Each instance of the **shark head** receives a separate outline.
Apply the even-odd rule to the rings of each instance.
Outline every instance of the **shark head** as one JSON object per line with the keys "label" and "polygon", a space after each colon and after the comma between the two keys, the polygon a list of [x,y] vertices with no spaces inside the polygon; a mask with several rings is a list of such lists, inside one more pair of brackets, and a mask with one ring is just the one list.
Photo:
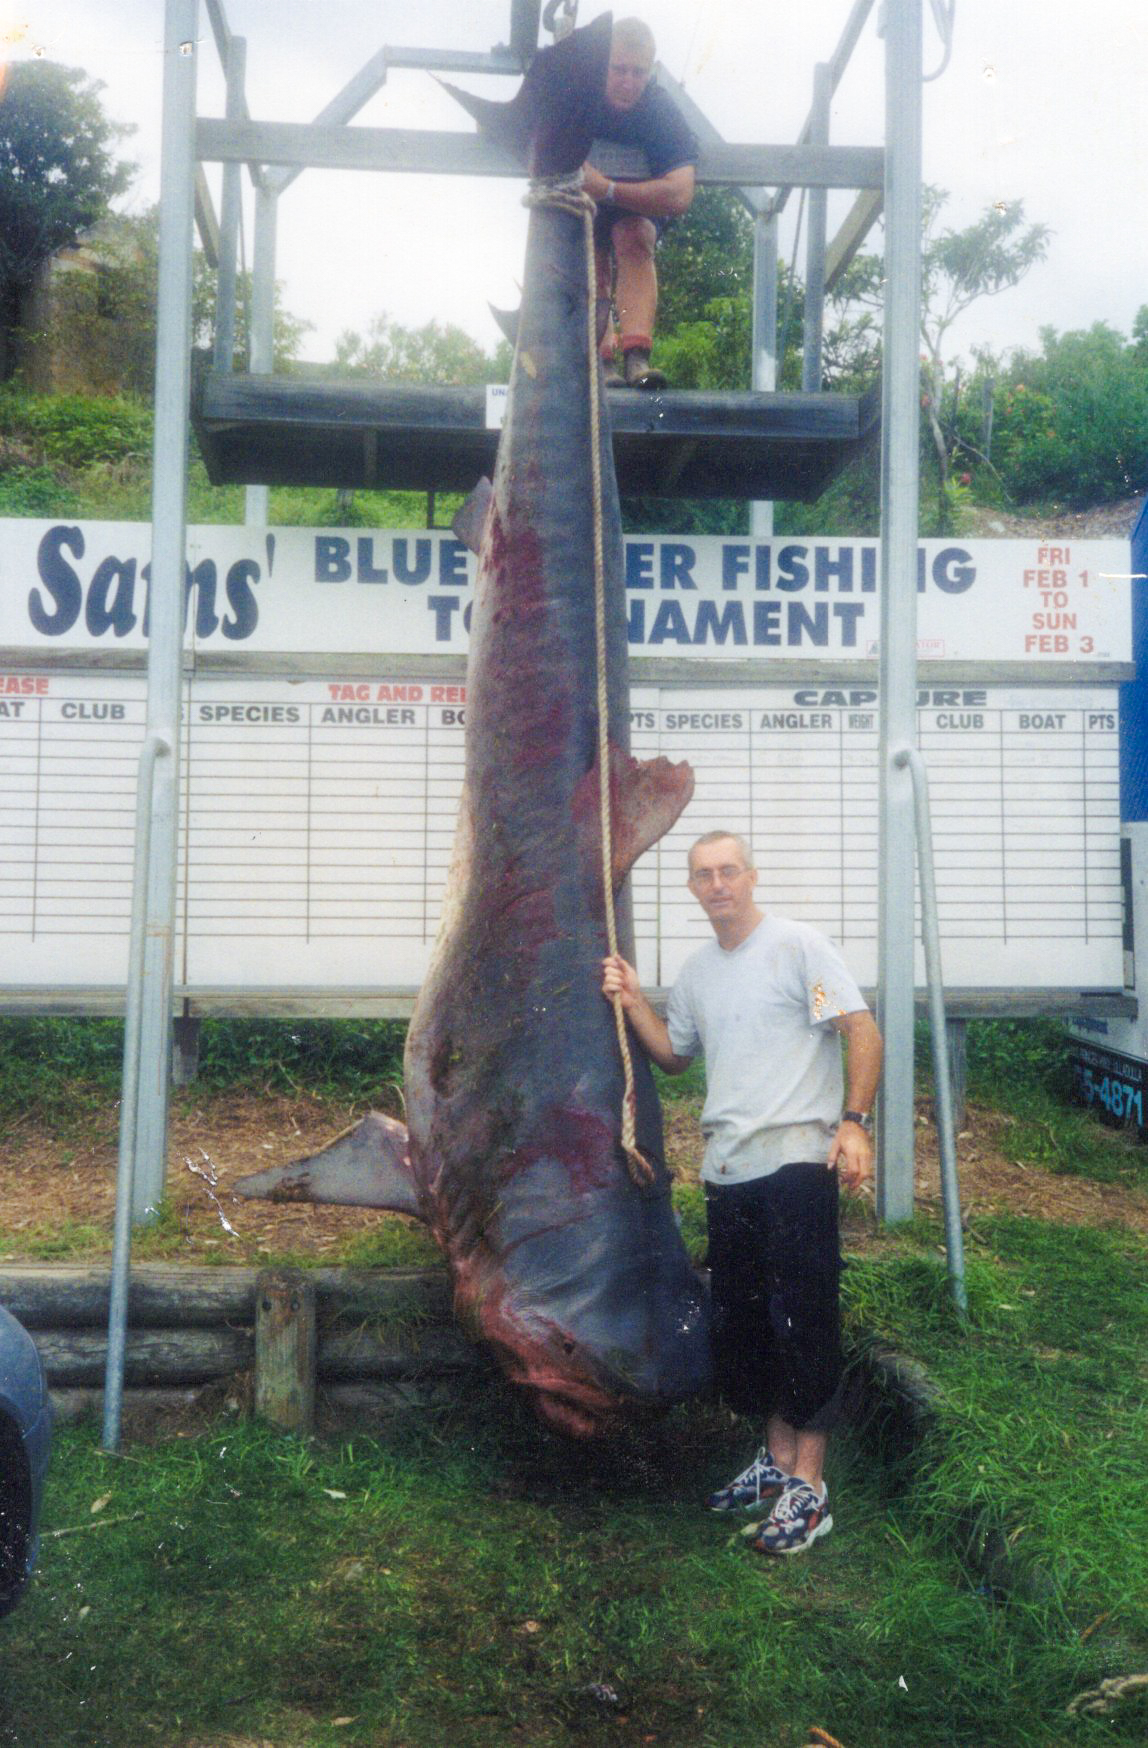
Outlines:
{"label": "shark head", "polygon": [[465,1257],[452,1257],[458,1311],[462,1320],[493,1350],[503,1371],[515,1386],[527,1391],[541,1419],[578,1440],[607,1436],[624,1425],[704,1390],[709,1381],[708,1307],[704,1287],[679,1242],[665,1178],[649,1191],[637,1189],[621,1166],[613,1165],[611,1183],[588,1186],[572,1176],[569,1152],[562,1161],[539,1161],[503,1197],[497,1231]]}

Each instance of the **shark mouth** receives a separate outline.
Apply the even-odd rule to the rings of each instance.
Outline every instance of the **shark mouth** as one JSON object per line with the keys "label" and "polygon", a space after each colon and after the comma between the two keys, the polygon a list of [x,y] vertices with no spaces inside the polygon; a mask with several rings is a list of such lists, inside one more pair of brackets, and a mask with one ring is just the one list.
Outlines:
{"label": "shark mouth", "polygon": [[543,1422],[569,1437],[581,1440],[604,1437],[622,1426],[625,1415],[622,1399],[592,1384],[568,1378],[542,1378],[535,1376],[515,1376],[512,1381],[525,1387],[533,1393],[533,1407]]}
{"label": "shark mouth", "polygon": [[554,1320],[525,1313],[511,1302],[504,1282],[487,1288],[487,1294],[474,1304],[455,1298],[460,1317],[492,1348],[510,1383],[530,1392],[536,1412],[545,1423],[572,1438],[585,1440],[605,1436],[622,1424],[632,1404],[596,1376],[597,1368],[580,1344]]}

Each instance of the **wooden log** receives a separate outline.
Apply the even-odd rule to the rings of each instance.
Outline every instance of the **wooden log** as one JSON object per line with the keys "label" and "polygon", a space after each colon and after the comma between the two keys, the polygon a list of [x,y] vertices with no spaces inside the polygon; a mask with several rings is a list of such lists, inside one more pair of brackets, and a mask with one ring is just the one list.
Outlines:
{"label": "wooden log", "polygon": [[458,1381],[456,1377],[449,1380],[378,1380],[370,1382],[320,1384],[317,1400],[317,1421],[321,1429],[335,1429],[450,1408],[458,1400]]}
{"label": "wooden log", "polygon": [[[250,1368],[255,1348],[250,1330],[223,1329],[129,1330],[126,1347],[125,1383],[133,1386],[159,1384],[168,1386],[198,1384]],[[105,1372],[107,1339],[105,1331],[58,1329],[37,1331],[34,1339],[52,1388],[102,1384]]]}
{"label": "wooden log", "polygon": [[255,1412],[284,1430],[304,1434],[313,1430],[316,1376],[316,1286],[301,1269],[261,1270],[256,1287],[255,1322]]}
{"label": "wooden log", "polygon": [[426,1328],[399,1338],[383,1338],[368,1330],[328,1333],[320,1337],[318,1352],[318,1376],[324,1381],[417,1379],[473,1371],[484,1363],[482,1352],[453,1329]]}
{"label": "wooden log", "polygon": [[444,1265],[422,1269],[318,1269],[315,1273],[321,1329],[338,1325],[383,1323],[407,1326],[448,1323],[452,1318],[452,1298],[450,1280]]}
{"label": "wooden log", "polygon": [[[316,1376],[325,1383],[420,1380],[477,1372],[490,1364],[488,1357],[454,1329],[430,1327],[385,1337],[366,1329],[318,1335]],[[251,1329],[128,1330],[124,1383],[133,1386],[193,1386],[248,1370],[256,1360],[255,1340]],[[103,1385],[106,1357],[106,1331],[56,1329],[36,1331],[35,1339],[52,1390]]]}
{"label": "wooden log", "polygon": [[[180,1388],[157,1386],[125,1389],[122,1394],[122,1409],[125,1425],[133,1421],[141,1421],[150,1424],[158,1414],[179,1414],[194,1409],[206,1392],[212,1392],[212,1384]],[[50,1390],[54,1414],[58,1423],[69,1423],[86,1418],[102,1416],[104,1393],[102,1386],[78,1386]]]}
{"label": "wooden log", "polygon": [[[132,1267],[129,1292],[128,1321],[131,1328],[188,1328],[253,1323],[255,1269],[234,1267],[203,1268],[161,1264],[139,1264]],[[0,1302],[30,1330],[107,1328],[110,1272],[107,1267],[47,1264],[25,1265],[6,1264],[0,1267]]]}
{"label": "wooden log", "polygon": [[[220,1325],[254,1325],[256,1268],[235,1266],[204,1267],[179,1264],[136,1264],[131,1271],[128,1319],[131,1328],[208,1328]],[[450,1316],[450,1290],[445,1268],[379,1270],[324,1268],[307,1271],[315,1283],[320,1322],[443,1321]],[[56,1264],[0,1264],[0,1302],[30,1330],[103,1328],[107,1325],[110,1270],[106,1267]]]}
{"label": "wooden log", "polygon": [[[366,1422],[384,1422],[398,1417],[450,1408],[457,1400],[459,1380],[456,1374],[450,1378],[396,1379],[320,1384],[316,1399],[316,1422],[321,1429],[332,1430]],[[158,1415],[188,1415],[206,1400],[214,1413],[219,1408],[218,1383],[214,1381],[205,1385],[180,1388],[159,1386],[130,1388],[123,1391],[122,1406],[125,1429],[135,1424],[152,1425]],[[51,1398],[58,1425],[102,1416],[103,1386],[76,1386],[51,1390]],[[236,1398],[236,1407],[243,1407],[242,1399]]]}

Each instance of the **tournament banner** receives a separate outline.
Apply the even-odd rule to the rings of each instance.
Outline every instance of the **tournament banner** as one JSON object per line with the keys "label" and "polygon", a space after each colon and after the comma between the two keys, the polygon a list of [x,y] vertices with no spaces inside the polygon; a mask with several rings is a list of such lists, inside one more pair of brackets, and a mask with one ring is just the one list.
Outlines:
{"label": "tournament banner", "polygon": [[[476,560],[449,531],[212,527],[188,529],[185,621],[188,650],[325,655],[356,652],[392,655],[465,654]],[[879,541],[777,536],[771,539],[629,536],[624,543],[629,641],[633,654],[722,660],[873,659],[879,654]],[[1128,542],[1124,541],[954,540],[922,540],[917,561],[918,656],[924,661],[1124,664],[1132,658]],[[0,649],[50,657],[59,650],[138,650],[146,648],[151,537],[149,524],[21,519],[0,522]]]}

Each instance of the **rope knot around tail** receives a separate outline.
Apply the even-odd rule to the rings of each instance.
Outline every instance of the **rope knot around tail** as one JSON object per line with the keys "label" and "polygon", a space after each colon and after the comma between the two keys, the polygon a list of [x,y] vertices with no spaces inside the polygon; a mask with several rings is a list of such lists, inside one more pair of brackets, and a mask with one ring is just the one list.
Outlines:
{"label": "rope knot around tail", "polygon": [[595,201],[583,189],[583,173],[581,167],[572,173],[531,179],[521,204],[529,208],[549,208],[567,211],[576,216],[593,218],[596,211]]}

